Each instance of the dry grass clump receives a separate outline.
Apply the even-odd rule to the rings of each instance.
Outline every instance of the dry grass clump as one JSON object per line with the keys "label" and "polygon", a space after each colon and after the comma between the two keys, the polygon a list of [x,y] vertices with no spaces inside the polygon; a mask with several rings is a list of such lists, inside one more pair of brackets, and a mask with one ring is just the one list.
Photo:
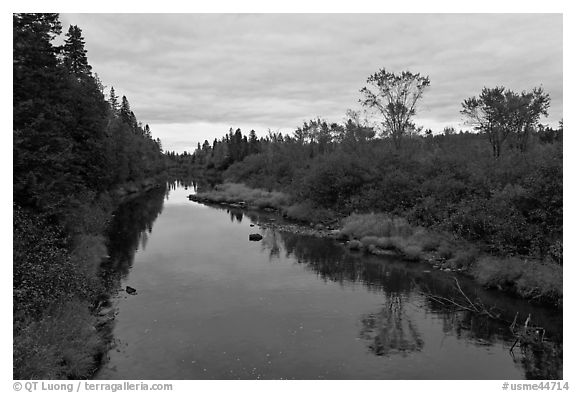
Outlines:
{"label": "dry grass clump", "polygon": [[562,285],[562,267],[555,264],[548,264],[530,260],[524,260],[516,257],[504,258],[505,259],[488,256],[480,258],[477,262],[473,271],[474,276],[478,282],[486,286],[506,290],[517,294],[526,299],[542,301],[560,306],[562,305],[563,288]]}
{"label": "dry grass clump", "polygon": [[420,260],[423,255],[424,244],[430,245],[436,241],[423,228],[414,228],[405,220],[401,218],[391,218],[383,214],[372,214],[353,214],[344,221],[342,232],[353,238],[359,239],[363,247],[369,250],[375,250],[377,254],[378,249],[387,250],[393,250],[404,256],[407,260]]}
{"label": "dry grass clump", "polygon": [[261,208],[270,208],[279,209],[290,204],[290,197],[283,193],[275,191],[268,191],[261,189],[254,189],[239,183],[225,183],[216,186],[213,190],[197,194],[197,196],[216,203],[220,203],[224,202],[229,203],[243,202]]}
{"label": "dry grass clump", "polygon": [[482,256],[476,247],[456,242],[439,234],[433,234],[420,227],[411,227],[406,220],[399,218],[391,218],[383,214],[353,214],[345,219],[342,231],[352,239],[349,243],[356,249],[363,249],[375,254],[380,254],[384,250],[393,250],[408,260],[418,261],[424,258],[426,252],[436,251],[437,256],[445,260],[445,264],[455,269],[469,270],[480,284],[508,291],[526,299],[562,306],[562,266],[555,264],[509,257]]}

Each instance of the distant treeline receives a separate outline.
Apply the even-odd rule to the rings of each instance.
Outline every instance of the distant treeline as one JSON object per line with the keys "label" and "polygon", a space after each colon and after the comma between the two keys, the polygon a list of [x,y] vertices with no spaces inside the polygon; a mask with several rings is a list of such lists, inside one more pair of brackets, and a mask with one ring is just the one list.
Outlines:
{"label": "distant treeline", "polygon": [[101,350],[103,344],[94,330],[94,318],[90,311],[94,309],[96,299],[105,296],[98,275],[98,265],[107,252],[103,233],[115,203],[108,192],[125,183],[135,183],[155,175],[164,169],[165,160],[159,140],[152,138],[149,126],[138,123],[126,97],[118,98],[112,87],[108,101],[104,95],[104,87],[89,65],[81,29],[76,26],[70,26],[60,47],[53,42],[63,31],[57,14],[13,14],[13,139],[14,291],[14,378],[46,379],[71,377],[84,378],[94,371],[96,353]]}
{"label": "distant treeline", "polygon": [[311,212],[323,208],[346,214],[372,212],[382,212],[406,218],[413,224],[448,232],[479,245],[486,251],[500,255],[519,255],[562,264],[562,121],[558,128],[545,127],[537,121],[546,114],[550,98],[540,89],[519,93],[502,88],[484,89],[480,95],[467,100],[462,105],[462,112],[474,127],[476,132],[456,132],[451,126],[436,135],[413,124],[410,119],[415,112],[414,105],[429,82],[427,78],[408,73],[395,75],[382,70],[368,79],[382,94],[367,94],[365,88],[361,90],[367,98],[361,102],[368,107],[377,106],[379,119],[384,126],[379,130],[350,110],[344,123],[330,123],[318,118],[307,122],[290,134],[269,132],[268,136],[257,138],[252,130],[247,138],[238,128],[210,144],[207,140],[192,153],[167,153],[173,166],[218,174],[226,181],[244,183],[250,186],[286,192],[298,201],[309,205]]}

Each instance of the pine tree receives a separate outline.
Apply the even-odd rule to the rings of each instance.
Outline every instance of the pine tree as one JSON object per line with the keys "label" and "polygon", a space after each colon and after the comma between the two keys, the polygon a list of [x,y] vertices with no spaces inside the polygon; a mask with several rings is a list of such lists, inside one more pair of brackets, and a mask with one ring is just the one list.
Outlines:
{"label": "pine tree", "polygon": [[102,82],[97,73],[95,73],[93,77],[99,92],[104,95],[104,91],[105,87]]}
{"label": "pine tree", "polygon": [[87,59],[84,39],[82,36],[82,30],[77,26],[71,25],[66,36],[65,43],[63,47],[64,60],[64,64],[69,71],[77,76],[86,76],[91,75],[91,67],[88,63],[88,59]]}
{"label": "pine tree", "polygon": [[110,94],[109,101],[110,106],[114,114],[117,114],[119,111],[120,106],[119,105],[118,101],[118,97],[115,92],[113,85],[110,90]]}
{"label": "pine tree", "polygon": [[130,105],[126,97],[127,96],[122,96],[122,102],[120,108],[120,117],[123,122],[127,124],[131,125],[132,121],[132,113],[130,107]]}

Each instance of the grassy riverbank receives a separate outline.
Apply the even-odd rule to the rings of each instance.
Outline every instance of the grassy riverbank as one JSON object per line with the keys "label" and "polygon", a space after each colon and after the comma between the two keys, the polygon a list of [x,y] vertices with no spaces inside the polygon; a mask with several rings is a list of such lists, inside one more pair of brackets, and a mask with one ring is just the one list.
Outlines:
{"label": "grassy riverbank", "polygon": [[437,268],[449,271],[455,271],[471,276],[481,285],[502,290],[531,301],[562,307],[562,269],[560,265],[525,257],[495,255],[485,252],[480,245],[458,238],[451,234],[412,225],[404,218],[390,216],[386,214],[352,214],[344,218],[336,212],[316,207],[309,203],[298,203],[290,196],[281,192],[250,188],[242,184],[224,183],[209,191],[201,192],[191,197],[195,201],[210,203],[226,204],[239,208],[266,208],[276,210],[286,218],[299,221],[307,226],[317,228],[316,234],[346,240],[348,248],[377,255],[395,253],[408,260],[432,263]]}

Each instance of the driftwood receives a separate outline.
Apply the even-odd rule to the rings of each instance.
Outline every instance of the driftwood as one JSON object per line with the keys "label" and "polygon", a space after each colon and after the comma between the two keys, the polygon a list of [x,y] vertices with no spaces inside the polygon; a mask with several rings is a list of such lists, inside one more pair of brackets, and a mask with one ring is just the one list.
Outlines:
{"label": "driftwood", "polygon": [[516,324],[518,316],[517,312],[514,320],[509,327],[510,331],[517,337],[510,349],[511,353],[515,347],[519,342],[521,346],[540,344],[544,341],[545,331],[543,327],[534,326],[530,326],[531,314],[529,314],[523,326],[517,329],[516,328]]}
{"label": "driftwood", "polygon": [[427,292],[420,292],[429,299],[438,303],[444,306],[449,306],[456,307],[457,309],[469,311],[478,314],[484,315],[492,319],[501,320],[500,313],[493,307],[488,307],[482,303],[478,298],[473,302],[470,298],[462,289],[457,278],[453,277],[455,283],[455,287],[461,295],[462,299],[458,300],[455,298],[449,298],[437,295]]}
{"label": "driftwood", "polygon": [[488,307],[482,303],[478,298],[472,301],[468,295],[463,291],[456,277],[453,277],[455,281],[455,288],[461,296],[461,299],[449,298],[429,293],[420,292],[429,299],[438,303],[444,306],[454,307],[457,309],[467,311],[506,323],[510,323],[509,328],[511,332],[516,338],[510,349],[511,353],[517,345],[523,346],[532,345],[540,345],[544,342],[545,330],[543,327],[535,326],[531,326],[531,315],[530,313],[522,326],[517,324],[519,312],[517,312],[513,321],[511,322],[501,318],[501,313],[494,307]]}

